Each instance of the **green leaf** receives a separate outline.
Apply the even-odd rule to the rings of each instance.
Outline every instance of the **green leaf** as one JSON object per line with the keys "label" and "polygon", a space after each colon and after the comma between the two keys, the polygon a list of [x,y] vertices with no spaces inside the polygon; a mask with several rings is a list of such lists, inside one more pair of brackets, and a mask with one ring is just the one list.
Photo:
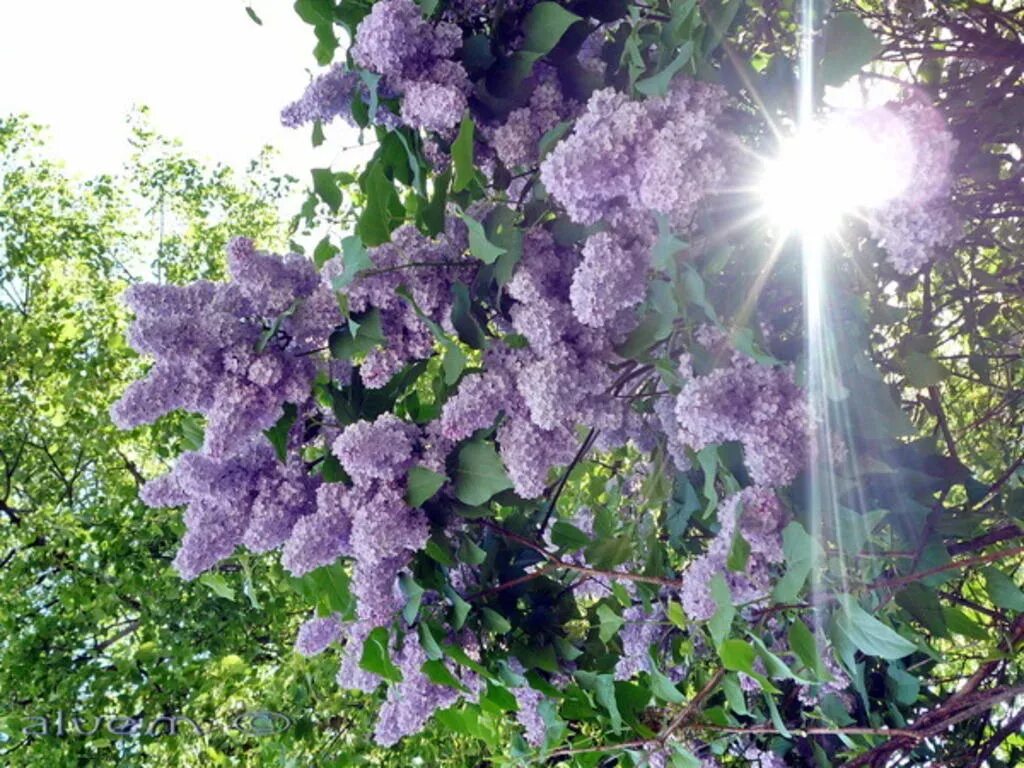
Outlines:
{"label": "green leaf", "polygon": [[598,630],[599,638],[603,643],[607,643],[615,636],[625,623],[623,618],[609,607],[605,602],[598,606],[596,611],[599,621]]}
{"label": "green leaf", "polygon": [[410,507],[417,508],[434,496],[447,480],[446,476],[422,466],[414,466],[409,470],[408,477],[406,500]]}
{"label": "green leaf", "polygon": [[187,413],[182,416],[180,423],[180,432],[183,445],[187,450],[194,451],[200,451],[204,442],[204,428],[200,417],[194,414]]}
{"label": "green leaf", "polygon": [[284,462],[286,457],[288,434],[296,420],[298,411],[296,405],[286,402],[283,406],[283,413],[274,426],[264,431],[264,433],[274,448],[279,461]]}
{"label": "green leaf", "polygon": [[880,53],[882,46],[857,13],[844,12],[836,15],[826,23],[823,31],[824,49],[821,67],[821,78],[825,85],[840,86],[857,73]]}
{"label": "green leaf", "polygon": [[897,702],[905,706],[909,706],[915,703],[920,692],[921,684],[919,679],[906,671],[896,664],[889,664],[887,672],[888,682],[888,688]]}
{"label": "green leaf", "polygon": [[260,17],[259,17],[251,6],[246,6],[245,10],[250,19],[256,24],[262,26],[263,23]]}
{"label": "green leaf", "polygon": [[622,729],[622,717],[619,710],[616,697],[614,680],[612,674],[598,674],[581,670],[574,672],[575,679],[586,689],[593,693],[598,704],[605,708],[609,715],[613,731],[617,733]]}
{"label": "green leaf", "polygon": [[351,360],[367,353],[386,342],[382,329],[380,313],[378,309],[374,308],[365,313],[351,318],[349,324],[338,329],[329,337],[328,343],[331,355],[334,359],[346,359]]}
{"label": "green leaf", "polygon": [[363,177],[362,186],[366,196],[365,206],[356,226],[356,232],[361,238],[363,243],[369,246],[381,245],[389,240],[392,229],[403,220],[405,210],[394,184],[387,176],[380,161],[372,161]]}
{"label": "green leaf", "polygon": [[329,167],[312,169],[313,187],[315,194],[328,205],[331,211],[337,213],[342,201],[342,194],[334,174]]}
{"label": "green leaf", "polygon": [[388,650],[388,632],[384,627],[379,627],[370,632],[364,643],[363,651],[360,661],[360,667],[379,676],[385,680],[392,682],[399,682],[403,679],[400,670],[392,663]]}
{"label": "green leaf", "polygon": [[479,322],[472,312],[472,305],[467,286],[463,283],[457,282],[452,286],[453,302],[451,312],[451,321],[461,341],[474,349],[484,349],[487,345],[486,336]]}
{"label": "green leaf", "polygon": [[736,613],[732,600],[731,594],[723,574],[717,572],[712,578],[710,584],[710,590],[717,607],[716,612],[709,621],[708,627],[716,648],[721,646],[729,632]]}
{"label": "green leaf", "polygon": [[818,556],[819,546],[807,533],[803,526],[798,521],[791,521],[783,531],[783,550],[787,565],[786,573],[776,584],[773,594],[775,601],[779,603],[794,602],[800,593]]}
{"label": "green leaf", "polygon": [[672,768],[701,768],[703,763],[689,750],[685,747],[677,743],[670,743],[671,753]]}
{"label": "green leaf", "polygon": [[445,375],[444,379],[446,384],[451,385],[455,383],[465,368],[467,363],[465,355],[457,345],[450,341],[443,345],[445,352],[442,362],[443,370]]}
{"label": "green leaf", "polygon": [[802,620],[796,619],[790,626],[788,632],[788,639],[789,647],[806,668],[820,680],[825,679],[827,675],[818,650],[818,644],[814,635]]}
{"label": "green leaf", "polygon": [[915,582],[908,585],[895,595],[895,602],[933,634],[942,637],[949,636],[942,607],[934,590],[919,582]]}
{"label": "green leaf", "polygon": [[428,539],[423,551],[430,557],[442,565],[447,567],[451,567],[455,565],[456,561],[446,539],[440,537],[435,535]]}
{"label": "green leaf", "polygon": [[707,19],[706,31],[703,42],[703,59],[708,60],[711,53],[717,48],[728,32],[738,12],[743,5],[743,0],[727,0],[717,4],[715,9]]}
{"label": "green leaf", "polygon": [[497,205],[487,215],[484,222],[485,233],[488,242],[505,251],[495,261],[493,268],[494,279],[501,286],[507,284],[522,256],[522,230],[517,226],[518,214],[506,205]]}
{"label": "green leaf", "polygon": [[650,677],[651,691],[655,697],[663,701],[674,704],[683,703],[684,697],[668,677],[663,674],[657,667],[655,660],[651,656],[650,663],[648,672]]}
{"label": "green leaf", "polygon": [[332,279],[332,286],[335,291],[342,291],[350,285],[358,273],[363,270],[372,268],[374,265],[361,239],[356,235],[351,235],[344,238],[341,242],[342,248],[343,272]]}
{"label": "green leaf", "polygon": [[577,550],[589,544],[591,540],[590,537],[578,528],[565,521],[559,520],[554,523],[551,530],[551,539],[555,546],[570,552]]}
{"label": "green leaf", "polygon": [[429,660],[421,666],[421,670],[433,683],[457,689],[463,691],[467,690],[458,679],[451,672],[441,660],[436,659],[434,660]]}
{"label": "green leaf", "polygon": [[470,251],[473,256],[486,264],[493,264],[498,257],[506,253],[506,249],[496,246],[488,240],[482,223],[459,210],[458,214],[466,224],[468,229]]}
{"label": "green leaf", "polygon": [[404,573],[399,576],[400,587],[406,599],[406,603],[402,612],[403,617],[408,624],[413,624],[419,611],[424,590],[412,577]]}
{"label": "green leaf", "polygon": [[451,146],[452,163],[454,168],[454,177],[452,183],[452,192],[459,192],[467,188],[474,179],[476,174],[474,162],[474,122],[468,114],[461,121],[459,133]]}
{"label": "green leaf", "polygon": [[208,587],[216,596],[235,602],[235,590],[227,582],[224,576],[218,572],[207,572],[200,577],[199,581]]}
{"label": "green leaf", "polygon": [[693,51],[693,42],[687,41],[681,48],[677,56],[665,68],[655,75],[638,81],[635,85],[637,91],[649,97],[659,97],[667,95],[672,78],[692,59]]}
{"label": "green leaf", "polygon": [[919,352],[910,352],[904,360],[904,369],[906,373],[906,381],[911,387],[924,388],[941,383],[949,374],[949,370],[940,363],[927,355]]}
{"label": "green leaf", "polygon": [[313,259],[317,268],[321,268],[325,263],[333,258],[339,253],[339,249],[330,242],[329,236],[324,236],[318,243],[315,248],[313,254]]}
{"label": "green leaf", "polygon": [[340,560],[328,566],[322,566],[298,578],[289,579],[290,586],[307,600],[315,605],[319,613],[324,614],[336,612],[346,617],[353,613],[354,601],[349,590],[349,577],[344,563]]}
{"label": "green leaf", "polygon": [[481,703],[485,708],[500,714],[516,711],[517,705],[515,696],[504,687],[495,683],[489,683],[480,699]]}
{"label": "green leaf", "polygon": [[333,23],[334,17],[334,4],[333,0],[297,0],[294,4],[294,8],[296,12],[302,20],[311,25],[329,25]]}
{"label": "green leaf", "polygon": [[458,456],[458,464],[455,476],[455,494],[460,501],[471,506],[481,505],[488,501],[497,493],[513,486],[492,443],[480,441],[473,441],[465,444],[460,450]]}
{"label": "green leaf", "polygon": [[750,674],[755,672],[753,665],[757,655],[755,649],[747,642],[739,639],[731,638],[723,641],[719,646],[718,651],[724,667],[731,671],[738,671]]}
{"label": "green leaf", "polygon": [[421,208],[420,213],[421,220],[430,235],[436,235],[444,230],[449,184],[451,177],[451,169],[450,167],[434,179],[432,194],[428,203]]}
{"label": "green leaf", "polygon": [[480,610],[484,624],[488,629],[497,634],[507,634],[511,629],[511,625],[507,619],[495,610],[483,606]]}
{"label": "green leaf", "polygon": [[964,611],[955,606],[942,606],[943,617],[950,631],[961,636],[984,641],[989,639],[989,633],[987,629],[968,616]]}
{"label": "green leaf", "polygon": [[629,560],[633,557],[634,548],[632,539],[624,534],[610,537],[603,537],[595,539],[586,549],[586,560],[597,568],[606,570],[611,569]]}
{"label": "green leaf", "polygon": [[446,595],[452,603],[453,609],[453,614],[452,625],[455,630],[461,629],[464,625],[471,607],[472,606],[453,590],[446,590]]}
{"label": "green leaf", "polygon": [[741,572],[745,571],[751,550],[750,545],[742,535],[741,530],[741,526],[737,525],[734,532],[730,548],[727,557],[726,565],[729,570],[735,572]]}
{"label": "green leaf", "polygon": [[672,624],[680,629],[687,629],[688,623],[685,614],[680,603],[676,601],[672,601],[668,603],[667,612],[667,617]]}
{"label": "green leaf", "polygon": [[652,249],[651,254],[652,263],[655,268],[673,274],[675,271],[677,254],[686,247],[686,243],[678,239],[672,231],[666,215],[658,213],[656,217],[658,228],[658,237]]}
{"label": "green leaf", "polygon": [[570,26],[581,20],[581,17],[568,11],[562,6],[554,2],[541,2],[534,6],[524,22],[525,41],[522,50],[526,52],[540,56],[548,53],[556,46]]}
{"label": "green leaf", "polygon": [[707,298],[705,282],[701,276],[690,264],[685,264],[682,279],[684,294],[689,302],[701,308],[708,319],[714,323],[718,322],[717,313]]}
{"label": "green leaf", "polygon": [[698,463],[704,475],[703,493],[706,498],[717,503],[718,495],[715,486],[715,480],[717,475],[718,465],[718,449],[716,445],[708,445],[699,451],[697,454]]}
{"label": "green leaf", "polygon": [[868,655],[889,659],[900,659],[916,651],[917,647],[892,629],[867,613],[852,597],[844,596],[841,600],[841,609],[838,619],[841,628],[859,650]]}
{"label": "green leaf", "polygon": [[1024,612],[1024,592],[1006,575],[994,567],[990,566],[983,569],[988,593],[994,604],[1001,608],[1017,612]]}
{"label": "green leaf", "polygon": [[471,537],[467,535],[462,538],[459,546],[458,553],[459,560],[470,565],[479,565],[485,561],[487,556],[487,552],[473,541]]}

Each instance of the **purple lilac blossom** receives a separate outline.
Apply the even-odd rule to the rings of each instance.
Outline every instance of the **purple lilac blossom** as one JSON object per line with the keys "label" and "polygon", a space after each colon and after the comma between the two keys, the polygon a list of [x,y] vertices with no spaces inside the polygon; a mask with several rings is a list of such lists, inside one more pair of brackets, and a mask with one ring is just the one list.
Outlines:
{"label": "purple lilac blossom", "polygon": [[[137,314],[128,337],[135,350],[157,358],[148,377],[132,384],[110,411],[114,422],[124,429],[152,421],[171,410],[183,409],[200,413],[207,418],[204,452],[212,456],[227,456],[250,437],[273,425],[280,417],[282,404],[306,402],[317,364],[296,347],[289,320],[281,315],[300,306],[314,294],[320,283],[314,266],[302,257],[291,255],[282,257],[256,251],[249,240],[239,237],[228,246],[228,265],[233,281],[219,284],[201,281],[188,286],[137,285],[125,291],[125,303]],[[266,329],[280,324],[280,332],[257,350]]]}
{"label": "purple lilac blossom", "polygon": [[547,729],[540,710],[541,705],[546,699],[544,694],[528,685],[514,689],[514,693],[517,703],[516,720],[524,728],[524,737],[527,743],[534,747],[541,747],[544,743]]}
{"label": "purple lilac blossom", "polygon": [[573,312],[581,323],[596,328],[601,328],[614,323],[621,310],[632,308],[644,300],[647,287],[647,275],[650,265],[650,240],[640,237],[623,237],[621,233],[601,232],[589,237],[582,250],[583,260],[574,272],[570,294]]}
{"label": "purple lilac blossom", "polygon": [[[735,603],[745,603],[763,598],[769,593],[773,580],[772,567],[783,560],[780,531],[783,523],[783,509],[772,489],[751,487],[724,499],[719,508],[720,529],[711,542],[706,553],[695,559],[683,574],[680,599],[687,616],[696,621],[705,621],[713,616],[717,607],[710,590],[711,579],[718,574],[724,576]],[[744,571],[734,572],[726,566],[738,527],[740,534],[749,546],[749,553]]]}
{"label": "purple lilac blossom", "polygon": [[402,117],[409,125],[439,131],[454,127],[461,119],[465,109],[469,82],[463,66],[451,59],[462,43],[462,32],[458,26],[444,21],[433,23],[423,18],[420,8],[410,0],[382,0],[372,5],[371,11],[358,26],[351,52],[356,64],[384,77],[386,86],[408,100],[402,107]]}
{"label": "purple lilac blossom", "polygon": [[615,668],[614,675],[616,680],[628,680],[643,671],[651,671],[650,647],[658,641],[662,633],[662,623],[666,620],[660,606],[650,615],[642,605],[632,605],[624,611],[622,617],[625,623],[619,633],[622,644],[622,654]]}
{"label": "purple lilac blossom", "polygon": [[532,76],[536,83],[530,95],[528,105],[510,112],[504,123],[490,131],[490,142],[498,158],[508,168],[535,164],[539,158],[539,143],[542,137],[559,123],[572,117],[578,109],[578,103],[567,99],[559,84],[556,69],[542,64],[536,67]]}
{"label": "purple lilac blossom", "polygon": [[752,479],[757,485],[782,486],[789,484],[803,468],[807,453],[807,435],[810,421],[804,393],[796,383],[792,366],[773,367],[761,364],[737,350],[725,351],[726,364],[700,376],[694,376],[688,356],[680,362],[680,371],[685,381],[675,404],[679,443],[697,451],[709,445],[729,441],[738,441],[743,445],[744,461]]}
{"label": "purple lilac blossom", "polygon": [[512,394],[510,383],[502,372],[488,370],[480,374],[467,376],[460,381],[458,391],[447,400],[442,410],[440,423],[443,437],[455,441],[464,439],[473,434],[476,430],[492,426],[503,408],[507,398]]}
{"label": "purple lilac blossom", "polygon": [[357,485],[371,482],[376,479],[394,481],[405,475],[412,463],[414,447],[419,434],[419,427],[401,420],[388,412],[371,421],[360,421],[347,426],[332,444],[332,450]]}
{"label": "purple lilac blossom", "polygon": [[566,428],[547,430],[542,429],[523,417],[512,417],[498,428],[497,438],[500,448],[500,454],[517,493],[524,498],[535,498],[544,494],[550,470],[555,466],[569,463],[575,454],[578,442],[574,433]]}
{"label": "purple lilac blossom", "polygon": [[298,632],[295,644],[295,650],[302,655],[309,657],[322,653],[327,647],[341,639],[343,630],[343,624],[338,613],[325,617],[318,617],[308,620],[302,624]]}
{"label": "purple lilac blossom", "polygon": [[[377,743],[383,746],[392,746],[404,737],[420,731],[436,710],[450,706],[458,701],[463,695],[458,689],[432,682],[421,670],[422,665],[428,660],[425,652],[414,638],[407,637],[397,656],[396,663],[402,674],[402,681],[389,687],[386,699],[379,712],[374,736]],[[455,676],[467,680],[475,675],[467,670]],[[478,686],[470,685],[471,689]]]}
{"label": "purple lilac blossom", "polygon": [[354,123],[351,113],[352,93],[361,85],[358,73],[351,71],[342,63],[338,63],[312,81],[300,98],[283,109],[281,115],[281,121],[284,126],[294,128],[315,121],[327,124],[337,117],[341,117],[350,124]]}
{"label": "purple lilac blossom", "polygon": [[909,166],[905,172],[907,182],[904,190],[876,210],[867,212],[868,229],[886,252],[888,260],[897,271],[903,274],[913,274],[933,261],[939,248],[954,244],[961,232],[961,227],[950,205],[951,169],[958,144],[939,112],[929,105],[915,101],[871,111],[861,120],[884,123],[888,141],[897,143],[906,150],[901,153]]}
{"label": "purple lilac blossom", "polygon": [[348,506],[348,491],[341,483],[322,484],[317,490],[315,512],[299,520],[294,527],[288,540],[284,545],[282,555],[282,564],[293,576],[301,576],[319,567],[333,563],[338,557],[351,555],[351,541],[352,521]]}
{"label": "purple lilac blossom", "polygon": [[215,458],[196,452],[188,452],[182,455],[170,473],[146,484],[141,495],[150,506],[170,506],[187,505],[185,516],[186,532],[173,564],[185,579],[192,579],[233,553],[234,549],[243,544],[263,550],[277,547],[290,536],[295,526],[314,512],[317,481],[295,463],[283,464],[278,461],[271,446],[260,438],[250,440],[230,458]]}
{"label": "purple lilac blossom", "polygon": [[427,358],[433,353],[435,341],[429,327],[405,298],[396,292],[403,285],[413,297],[419,310],[434,322],[444,325],[450,313],[452,284],[459,280],[469,282],[472,277],[472,264],[465,258],[465,225],[460,222],[436,239],[427,238],[411,225],[401,226],[392,233],[391,241],[368,250],[373,269],[359,273],[347,290],[350,312],[361,313],[374,309],[380,313],[382,330],[385,340],[384,346],[370,351],[359,370],[364,384],[371,388],[380,388],[409,362]]}
{"label": "purple lilac blossom", "polygon": [[574,221],[588,225],[603,220],[616,224],[637,213],[663,213],[678,227],[687,227],[700,201],[715,190],[725,176],[725,165],[715,125],[725,103],[725,93],[719,87],[677,77],[668,96],[636,101],[610,88],[593,93],[571,135],[559,143],[541,165],[541,178],[547,190],[559,201]]}

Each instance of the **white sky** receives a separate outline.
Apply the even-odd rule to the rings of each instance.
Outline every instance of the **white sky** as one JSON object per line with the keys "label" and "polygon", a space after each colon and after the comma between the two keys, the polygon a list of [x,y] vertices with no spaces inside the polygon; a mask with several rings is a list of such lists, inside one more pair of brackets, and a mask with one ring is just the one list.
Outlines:
{"label": "white sky", "polygon": [[351,159],[340,154],[339,148],[357,143],[355,133],[337,122],[328,133],[328,142],[315,152],[310,146],[310,129],[284,129],[278,120],[281,107],[298,97],[310,79],[306,69],[318,70],[311,51],[316,42],[311,29],[294,13],[291,0],[250,0],[264,24],[259,27],[247,17],[243,0],[0,0],[0,114],[27,112],[34,121],[48,125],[47,155],[63,161],[70,172],[84,176],[117,171],[130,152],[126,116],[135,104],[150,106],[150,125],[160,133],[183,141],[185,152],[200,159],[222,161],[240,170],[268,143],[282,151],[277,167],[308,184],[310,167],[343,166]]}

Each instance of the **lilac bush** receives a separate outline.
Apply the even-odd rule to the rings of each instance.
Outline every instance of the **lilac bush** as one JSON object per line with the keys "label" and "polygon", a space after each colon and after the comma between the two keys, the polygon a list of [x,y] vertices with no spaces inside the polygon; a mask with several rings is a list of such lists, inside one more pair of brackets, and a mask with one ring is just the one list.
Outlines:
{"label": "lilac bush", "polygon": [[[826,718],[840,729],[836,706],[868,698],[862,657],[876,659],[872,673],[900,683],[903,658],[915,653],[902,613],[868,633],[850,625],[866,611],[846,592],[814,604],[806,590],[812,567],[828,572],[803,524],[813,515],[795,482],[808,471],[831,471],[833,458],[810,451],[825,422],[798,381],[804,346],[790,262],[760,263],[762,244],[721,217],[732,179],[743,172],[740,147],[759,140],[750,105],[718,83],[721,63],[702,50],[713,38],[701,11],[653,8],[630,12],[545,2],[416,4],[409,0],[379,0],[367,7],[335,9],[353,44],[281,117],[288,126],[342,118],[376,135],[378,150],[360,173],[320,175],[307,212],[321,200],[352,229],[320,241],[314,257],[271,255],[240,239],[228,248],[229,281],[185,286],[137,285],[125,297],[136,317],[130,343],[155,361],[149,375],[126,392],[112,414],[126,428],[184,409],[205,418],[204,444],[146,487],[144,497],[153,506],[184,506],[187,531],[174,564],[191,579],[242,549],[277,553],[288,576],[308,588],[324,573],[343,574],[345,606],[303,623],[294,645],[300,654],[338,653],[337,685],[372,695],[380,705],[374,739],[387,748],[423,728],[436,711],[459,732],[488,740],[510,736],[515,760],[551,760],[607,751],[629,765],[797,765],[798,753],[766,739]],[[897,111],[917,147],[907,191],[868,218],[868,229],[897,271],[908,275],[932,263],[935,247],[952,238],[947,167],[957,145],[932,112],[908,105]],[[822,625],[844,644],[839,654],[816,657]]]}

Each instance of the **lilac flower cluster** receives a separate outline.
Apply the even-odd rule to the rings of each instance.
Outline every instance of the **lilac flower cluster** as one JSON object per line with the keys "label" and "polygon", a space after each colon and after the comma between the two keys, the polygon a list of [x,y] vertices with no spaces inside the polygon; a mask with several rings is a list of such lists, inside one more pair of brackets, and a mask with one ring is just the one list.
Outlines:
{"label": "lilac flower cluster", "polygon": [[485,357],[485,372],[464,377],[457,392],[446,402],[441,416],[442,434],[456,441],[483,427],[491,427],[501,415],[497,436],[500,453],[517,493],[529,499],[544,494],[551,468],[570,462],[578,447],[577,426],[583,424],[596,428],[616,428],[624,422],[628,401],[615,399],[610,391],[614,382],[609,364],[618,359],[612,347],[621,336],[588,328],[573,315],[570,295],[571,275],[578,261],[571,249],[558,246],[550,233],[539,227],[524,233],[523,254],[507,290],[514,302],[511,311],[512,329],[526,338],[529,346],[518,349],[495,343]]}
{"label": "lilac flower cluster", "polygon": [[[696,621],[711,619],[717,607],[710,590],[711,579],[717,574],[724,575],[734,603],[744,603],[763,598],[769,593],[773,580],[772,567],[783,561],[780,531],[784,520],[782,506],[772,489],[749,487],[729,497],[720,504],[719,511],[720,529],[710,544],[706,553],[693,561],[684,573],[680,599],[687,616]],[[727,562],[737,536],[741,536],[750,549],[743,571],[728,570]]]}
{"label": "lilac flower cluster", "polygon": [[[207,419],[205,453],[219,458],[227,455],[251,436],[273,425],[280,416],[283,402],[305,403],[317,367],[300,343],[326,335],[342,318],[329,289],[320,282],[314,266],[306,259],[293,255],[280,257],[256,251],[248,239],[233,240],[227,253],[232,282],[217,284],[202,280],[187,286],[137,285],[126,290],[125,302],[137,315],[128,339],[135,350],[157,358],[148,376],[132,384],[112,409],[111,416],[120,428],[132,428],[179,408],[203,414]],[[261,350],[260,343],[275,326],[279,329]]]}
{"label": "lilac flower cluster", "polygon": [[357,28],[351,54],[356,64],[383,77],[383,86],[404,97],[401,111],[403,121],[412,126],[437,131],[449,129],[458,124],[466,108],[470,85],[464,68],[452,58],[462,43],[462,32],[458,26],[444,21],[433,23],[423,18],[420,8],[411,0],[383,0],[373,4],[372,9]]}
{"label": "lilac flower cluster", "polygon": [[587,239],[582,251],[582,260],[574,274],[570,293],[573,311],[578,320],[589,327],[602,328],[614,324],[622,318],[622,312],[642,302],[646,294],[652,241],[648,233],[626,233],[624,229],[612,232],[600,232]]}
{"label": "lilac flower cluster", "polygon": [[466,691],[433,682],[421,669],[428,659],[424,650],[414,638],[408,636],[397,656],[397,665],[402,675],[402,681],[389,687],[386,699],[380,710],[374,736],[377,743],[383,746],[391,746],[406,736],[420,731],[435,711],[452,705],[464,696],[472,700],[477,698],[482,688],[482,682],[474,672],[461,667],[451,672]]}
{"label": "lilac flower cluster", "polygon": [[295,650],[306,657],[318,655],[342,637],[343,623],[338,613],[325,617],[319,617],[308,620],[300,627],[295,644]]}
{"label": "lilac flower cluster", "polygon": [[893,199],[867,215],[869,231],[885,251],[892,266],[901,274],[913,274],[934,260],[937,248],[954,242],[959,235],[960,225],[949,204],[952,163],[958,144],[940,114],[928,105],[913,101],[891,108],[882,108],[882,115],[869,114],[865,119],[884,119],[890,126],[890,136],[893,132],[902,139],[898,144],[904,148],[903,158],[910,166],[906,171],[907,187]]}
{"label": "lilac flower cluster", "polygon": [[147,378],[132,384],[111,411],[115,421],[122,429],[151,421],[172,410],[185,409],[205,415],[207,421],[203,450],[183,454],[172,471],[146,485],[142,498],[152,506],[187,505],[185,519],[187,531],[174,563],[185,578],[193,578],[242,545],[257,553],[277,548],[289,539],[295,525],[315,509],[318,480],[310,476],[301,460],[293,457],[283,464],[259,433],[279,420],[285,402],[305,409],[317,364],[307,353],[311,345],[321,344],[342,318],[333,293],[306,259],[293,255],[282,257],[257,251],[248,239],[235,239],[227,249],[231,283],[200,281],[187,286],[139,284],[126,291],[126,303],[137,315],[128,337],[135,350],[157,358]]}
{"label": "lilac flower cluster", "polygon": [[707,343],[725,358],[726,364],[700,376],[694,376],[689,357],[684,357],[680,364],[680,372],[685,381],[675,404],[678,442],[698,451],[708,445],[729,441],[739,441],[743,447],[745,464],[755,485],[784,486],[791,482],[802,469],[806,459],[809,418],[805,397],[795,381],[792,367],[769,367],[736,350],[729,350],[723,336],[716,335]]}
{"label": "lilac flower cluster", "polygon": [[351,112],[352,99],[360,84],[360,79],[358,73],[351,71],[343,64],[335,64],[325,73],[320,75],[313,80],[298,100],[286,106],[281,112],[281,121],[284,126],[294,128],[310,122],[318,121],[325,124],[331,122],[337,117],[341,117],[350,124],[354,123]]}
{"label": "lilac flower cluster", "polygon": [[[385,345],[368,353],[360,369],[363,383],[370,388],[380,388],[407,363],[427,358],[433,353],[435,340],[429,327],[419,313],[440,325],[450,327],[449,318],[452,300],[452,285],[458,279],[468,280],[472,273],[465,254],[467,239],[465,225],[453,216],[447,231],[435,240],[425,237],[413,225],[404,225],[394,231],[389,242],[368,250],[373,267],[357,275],[347,291],[349,309],[353,314],[376,310],[380,313]],[[339,258],[325,264],[325,272],[333,277],[343,266]],[[416,307],[397,292],[402,286],[412,295]]]}
{"label": "lilac flower cluster", "polygon": [[635,101],[611,88],[595,92],[576,122],[573,134],[561,142],[541,164],[541,177],[546,188],[563,206],[572,220],[589,225],[602,220],[614,223],[652,213],[663,213],[679,228],[687,227],[699,203],[724,179],[725,165],[715,124],[726,103],[722,88],[677,77],[668,96]]}
{"label": "lilac flower cluster", "polygon": [[517,709],[515,715],[517,721],[524,730],[524,740],[533,747],[540,747],[544,745],[547,731],[547,726],[541,712],[541,708],[547,697],[541,692],[529,685],[524,676],[525,671],[520,661],[514,657],[509,660],[508,667],[511,674],[519,683],[513,689],[517,704]]}
{"label": "lilac flower cluster", "polygon": [[191,579],[232,554],[236,547],[243,545],[256,552],[267,551],[281,545],[290,535],[297,522],[314,512],[317,481],[309,475],[301,461],[279,462],[270,445],[261,437],[247,439],[230,457],[217,458],[198,452],[185,452],[170,473],[150,481],[143,487],[142,498],[151,507],[187,505],[185,520],[187,530],[173,564],[185,579]]}
{"label": "lilac flower cluster", "polygon": [[665,617],[663,610],[659,604],[651,615],[639,604],[626,608],[622,616],[625,623],[619,634],[623,649],[622,654],[615,668],[614,675],[616,680],[628,680],[642,671],[650,671],[650,648],[663,636],[662,627]]}
{"label": "lilac flower cluster", "polygon": [[558,81],[556,71],[548,66],[538,63],[531,77],[534,84],[527,105],[511,112],[503,123],[494,128],[485,127],[484,132],[489,135],[489,141],[498,158],[508,168],[533,165],[539,160],[539,142],[543,136],[560,122],[571,118],[577,110],[577,104],[565,96]]}

